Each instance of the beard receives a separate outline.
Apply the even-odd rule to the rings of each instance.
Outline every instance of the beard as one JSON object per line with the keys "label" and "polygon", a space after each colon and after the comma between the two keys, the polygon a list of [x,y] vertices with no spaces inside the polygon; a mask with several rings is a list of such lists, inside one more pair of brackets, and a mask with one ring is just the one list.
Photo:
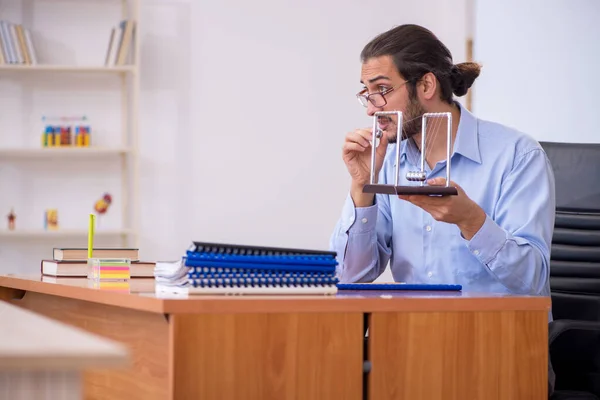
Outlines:
{"label": "beard", "polygon": [[[422,116],[426,111],[422,106],[415,96],[409,96],[409,102],[403,114],[403,124],[401,136],[401,140],[409,139],[420,133],[422,128]],[[377,121],[385,125],[384,131],[388,139],[388,143],[396,143],[397,139],[397,124],[396,117],[380,116]]]}

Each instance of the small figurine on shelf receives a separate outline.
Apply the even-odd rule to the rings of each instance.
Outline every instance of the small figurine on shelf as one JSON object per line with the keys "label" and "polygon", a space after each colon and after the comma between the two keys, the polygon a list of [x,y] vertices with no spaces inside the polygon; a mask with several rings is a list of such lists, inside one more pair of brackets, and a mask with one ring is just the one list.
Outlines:
{"label": "small figurine on shelf", "polygon": [[14,209],[11,209],[11,211],[9,215],[7,216],[8,220],[8,229],[12,231],[13,230],[15,229],[15,224],[16,216],[14,213]]}
{"label": "small figurine on shelf", "polygon": [[105,193],[102,198],[95,202],[94,209],[98,214],[105,214],[110,206],[112,202],[112,197],[109,193]]}
{"label": "small figurine on shelf", "polygon": [[45,212],[45,229],[47,230],[51,230],[53,231],[58,230],[58,211],[55,209],[47,209]]}
{"label": "small figurine on shelf", "polygon": [[94,207],[94,211],[98,214],[97,223],[98,227],[100,224],[100,216],[105,214],[108,210],[112,202],[112,197],[109,193],[105,193],[102,198],[101,198],[95,202]]}
{"label": "small figurine on shelf", "polygon": [[89,126],[82,126],[84,125],[75,127],[75,143],[77,147],[90,147],[90,131]]}

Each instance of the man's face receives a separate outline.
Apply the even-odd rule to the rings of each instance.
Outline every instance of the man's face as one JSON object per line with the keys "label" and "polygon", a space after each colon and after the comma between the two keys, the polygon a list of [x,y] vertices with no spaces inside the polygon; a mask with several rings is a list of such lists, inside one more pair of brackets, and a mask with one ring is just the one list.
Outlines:
{"label": "man's face", "polygon": [[[421,132],[421,116],[425,111],[416,97],[410,98],[405,81],[399,74],[391,56],[382,56],[368,60],[363,63],[361,73],[361,81],[365,94],[370,94],[387,91],[393,89],[384,95],[387,104],[378,107],[371,102],[368,103],[367,110],[368,115],[372,116],[378,111],[402,111],[403,117],[402,138],[410,138]],[[397,118],[393,115],[378,116],[378,126],[387,136],[389,143],[396,143],[397,131]],[[377,105],[384,103],[381,95],[370,97],[376,99]]]}

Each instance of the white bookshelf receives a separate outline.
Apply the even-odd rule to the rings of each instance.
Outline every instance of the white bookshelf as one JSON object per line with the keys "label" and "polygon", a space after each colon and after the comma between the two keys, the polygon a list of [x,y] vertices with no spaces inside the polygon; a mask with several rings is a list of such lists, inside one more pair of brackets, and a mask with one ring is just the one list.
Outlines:
{"label": "white bookshelf", "polygon": [[98,157],[109,156],[128,155],[132,153],[132,149],[127,147],[84,147],[80,148],[74,147],[51,147],[47,148],[0,148],[0,159],[25,159],[48,158],[59,157],[62,159],[74,159],[80,157]]}
{"label": "white bookshelf", "polygon": [[[14,231],[3,229],[5,230],[0,230],[0,238],[38,239],[50,238],[55,239],[63,239],[70,238],[81,239],[87,237],[87,230],[65,229],[54,231],[40,229],[36,230],[14,230]],[[133,232],[127,229],[113,230],[104,230],[100,229],[95,232],[95,238],[101,238],[119,236],[125,237],[131,235]]]}
{"label": "white bookshelf", "polygon": [[[37,65],[0,64],[0,83],[19,95],[6,94],[0,101],[4,106],[9,123],[22,129],[10,128],[12,135],[21,135],[27,139],[0,142],[0,191],[12,191],[20,193],[20,199],[27,199],[30,191],[35,191],[32,197],[38,196],[45,191],[34,184],[24,183],[33,180],[30,176],[40,175],[56,168],[65,187],[57,187],[55,182],[48,184],[52,205],[59,210],[59,227],[57,231],[44,230],[40,202],[26,201],[22,204],[0,203],[0,262],[2,258],[2,246],[10,246],[20,240],[37,240],[44,249],[71,244],[74,238],[79,244],[87,235],[86,226],[72,223],[64,227],[60,220],[85,221],[94,208],[88,197],[81,200],[86,206],[72,207],[85,174],[93,169],[88,165],[105,165],[108,176],[90,177],[90,186],[96,178],[102,182],[97,185],[98,198],[102,196],[108,178],[115,179],[118,195],[108,212],[119,215],[118,222],[96,229],[96,237],[114,239],[122,246],[138,246],[139,211],[138,132],[140,36],[140,0],[100,0],[85,2],[78,0],[65,0],[58,3],[41,0],[17,0],[2,4],[0,19],[31,28],[38,57]],[[40,140],[43,131],[32,127],[42,126],[41,113],[46,104],[50,110],[60,110],[62,100],[66,109],[76,108],[79,96],[85,100],[98,98],[96,108],[87,109],[85,115],[90,117],[92,143],[91,147],[42,147]],[[125,65],[109,66],[103,65],[110,38],[110,29],[124,19],[135,20],[135,36],[132,42],[132,61]],[[8,230],[7,215],[13,205],[16,209],[16,230]],[[105,122],[113,124],[99,135],[94,128]],[[47,94],[50,88],[58,93],[52,97]],[[110,99],[106,100],[108,90],[112,90]],[[54,82],[65,82],[65,90],[59,84]],[[77,171],[72,174],[64,174],[66,170]],[[103,134],[104,141],[94,139]],[[59,198],[65,202],[56,204]],[[56,26],[58,19],[63,22]],[[28,214],[36,215],[27,219]]]}
{"label": "white bookshelf", "polygon": [[83,73],[104,73],[109,74],[114,73],[119,74],[128,73],[133,74],[137,72],[137,67],[128,65],[124,66],[113,66],[109,67],[103,66],[84,66],[62,65],[56,65],[50,64],[46,65],[42,64],[32,65],[9,65],[5,64],[0,66],[0,72],[4,71],[21,72],[60,72]]}

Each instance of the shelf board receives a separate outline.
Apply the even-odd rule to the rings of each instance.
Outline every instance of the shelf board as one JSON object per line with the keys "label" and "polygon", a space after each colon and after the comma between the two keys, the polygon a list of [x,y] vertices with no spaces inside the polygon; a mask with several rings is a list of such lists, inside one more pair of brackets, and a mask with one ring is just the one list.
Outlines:
{"label": "shelf board", "polygon": [[62,72],[85,73],[120,73],[135,72],[135,65],[113,66],[114,67],[97,66],[87,66],[65,65],[42,64],[34,65],[2,64],[4,65],[0,65],[0,71],[34,72]]}
{"label": "shelf board", "polygon": [[[47,231],[42,229],[36,230],[21,230],[17,229],[13,231],[2,229],[0,232],[0,237],[7,238],[11,237],[16,238],[34,239],[53,238],[87,237],[88,234],[88,230],[67,230]],[[99,229],[94,232],[94,237],[102,237],[124,235],[132,234],[132,231],[127,229],[117,230],[105,230]]]}
{"label": "shelf board", "polygon": [[64,146],[62,147],[32,148],[18,148],[0,149],[0,159],[7,158],[40,158],[56,156],[65,157],[95,156],[128,154],[132,149],[125,147],[76,147]]}

